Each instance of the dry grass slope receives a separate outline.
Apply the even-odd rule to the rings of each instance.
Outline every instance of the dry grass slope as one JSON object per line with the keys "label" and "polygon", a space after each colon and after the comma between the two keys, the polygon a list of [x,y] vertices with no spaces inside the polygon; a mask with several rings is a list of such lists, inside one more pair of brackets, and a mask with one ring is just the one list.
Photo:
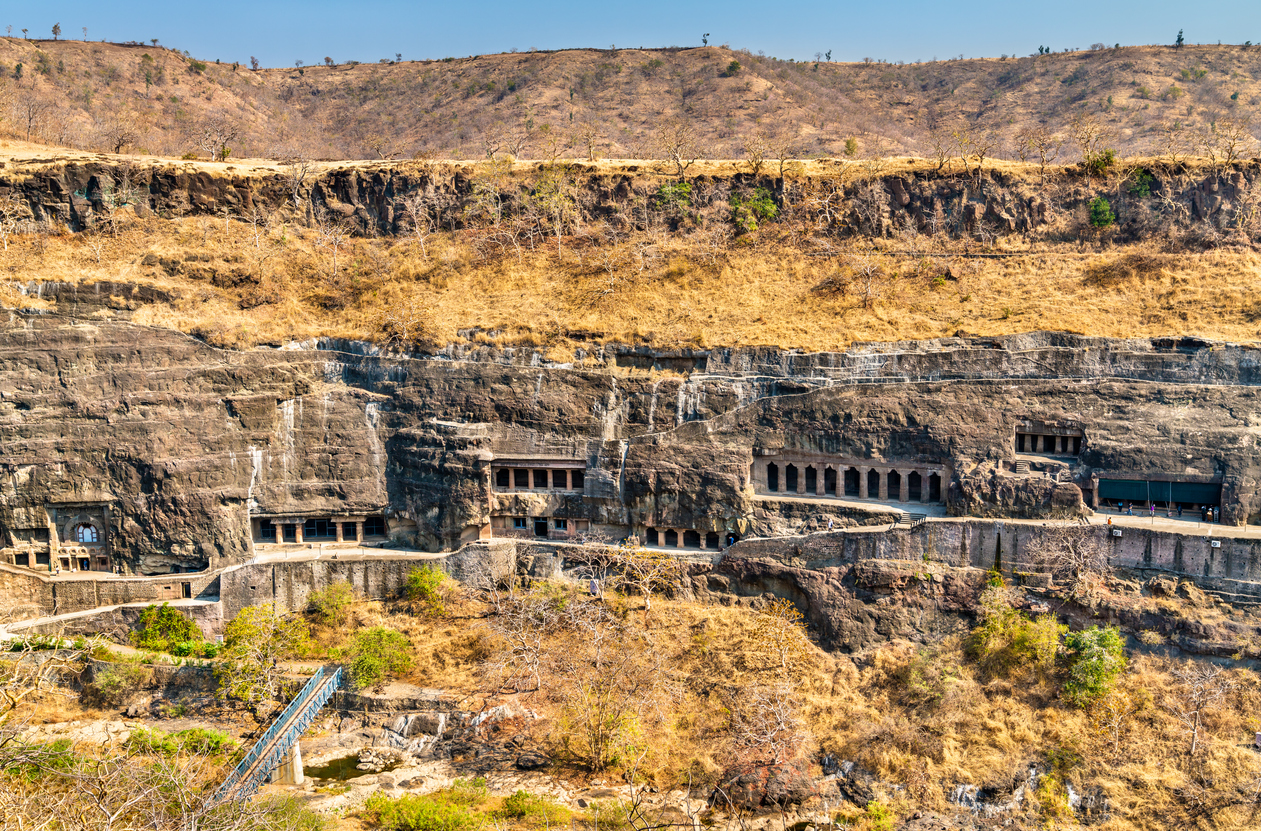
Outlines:
{"label": "dry grass slope", "polygon": [[[244,128],[232,144],[234,156],[274,156],[298,152],[321,158],[372,158],[420,153],[457,158],[484,158],[491,147],[525,158],[585,155],[584,126],[594,125],[598,152],[605,157],[643,157],[662,121],[678,116],[695,123],[703,151],[718,158],[740,155],[744,139],[758,132],[783,134],[803,156],[842,156],[849,138],[857,139],[858,156],[928,152],[927,129],[934,125],[992,128],[1003,134],[998,153],[1012,157],[1014,134],[1031,125],[1061,127],[1079,113],[1094,113],[1106,124],[1116,149],[1128,153],[1154,149],[1165,125],[1176,122],[1198,132],[1223,118],[1247,116],[1261,100],[1261,48],[1239,46],[1134,46],[1037,56],[935,61],[915,64],[790,62],[725,48],[576,50],[250,71],[245,65],[197,60],[172,50],[150,46],[0,38],[0,72],[7,96],[17,103],[5,128],[12,134],[80,148],[109,149],[121,123],[134,126],[133,148],[171,157],[199,151],[195,135],[206,115],[226,115]],[[37,114],[25,107],[28,100],[49,105]]]}

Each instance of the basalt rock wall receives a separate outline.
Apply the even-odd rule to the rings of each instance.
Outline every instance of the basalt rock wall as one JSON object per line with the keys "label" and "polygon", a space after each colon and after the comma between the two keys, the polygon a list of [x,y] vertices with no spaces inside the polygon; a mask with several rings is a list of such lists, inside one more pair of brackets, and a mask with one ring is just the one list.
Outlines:
{"label": "basalt rock wall", "polygon": [[[1254,352],[1241,346],[1153,341],[1111,342],[1050,334],[855,349],[829,355],[791,355],[756,349],[693,355],[705,366],[681,377],[648,368],[590,369],[474,357],[373,355],[362,349],[217,350],[179,333],[105,320],[88,321],[51,314],[11,314],[0,329],[0,540],[7,560],[67,531],[50,518],[65,506],[102,511],[110,553],[127,574],[216,569],[246,561],[256,553],[250,517],[385,514],[396,544],[437,550],[496,533],[492,521],[519,514],[581,519],[614,536],[660,527],[754,537],[857,522],[854,506],[822,498],[787,500],[759,485],[759,466],[776,453],[944,467],[943,498],[954,515],[1031,518],[1081,515],[1092,476],[1193,476],[1223,484],[1223,521],[1237,524],[1260,513]],[[1014,433],[1026,420],[1078,426],[1085,434],[1080,455],[1026,475],[1014,472]],[[586,471],[580,492],[503,491],[493,480],[495,461],[559,458]]]}
{"label": "basalt rock wall", "polygon": [[[693,176],[689,209],[727,216],[730,194],[765,188],[785,211],[807,205],[812,219],[841,235],[886,237],[910,228],[927,235],[965,236],[1027,234],[1049,228],[1072,237],[1091,232],[1086,218],[1090,201],[1105,192],[1117,216],[1116,236],[1137,239],[1164,232],[1231,232],[1256,201],[1257,162],[1240,162],[1213,172],[1191,173],[1177,166],[1149,168],[1146,193],[1088,176],[1076,168],[1052,173],[1044,184],[998,171],[945,174],[926,171],[893,175],[869,172],[787,180],[769,175]],[[175,217],[199,214],[248,216],[257,211],[309,223],[321,214],[350,223],[366,234],[404,234],[412,220],[402,201],[407,195],[420,195],[429,218],[441,227],[457,228],[486,222],[474,190],[497,187],[502,210],[510,216],[526,210],[536,179],[554,175],[543,170],[519,171],[514,177],[487,177],[470,164],[358,163],[316,168],[300,177],[284,166],[268,169],[169,162],[153,164],[103,157],[98,161],[42,164],[0,171],[0,198],[11,198],[29,220],[83,230],[99,224],[124,202],[138,213]],[[658,185],[666,180],[651,164],[609,172],[575,162],[564,167],[576,205],[585,217],[632,225],[641,223]]]}

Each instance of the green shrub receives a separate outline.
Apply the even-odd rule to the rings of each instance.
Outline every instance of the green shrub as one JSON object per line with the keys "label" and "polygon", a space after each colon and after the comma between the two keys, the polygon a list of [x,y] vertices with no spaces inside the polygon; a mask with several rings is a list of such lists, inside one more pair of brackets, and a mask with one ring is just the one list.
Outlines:
{"label": "green shrub", "polygon": [[455,779],[450,787],[437,791],[434,795],[445,802],[467,808],[473,808],[482,805],[489,796],[489,790],[485,777],[479,777],[471,780],[460,778]]}
{"label": "green shrub", "polygon": [[571,810],[544,796],[535,795],[523,790],[517,790],[504,800],[503,804],[494,814],[499,818],[527,824],[540,824],[548,826],[564,824],[571,819]]}
{"label": "green shrub", "polygon": [[175,644],[202,640],[202,633],[194,622],[179,611],[164,603],[160,605],[149,605],[140,613],[137,630],[131,634],[132,644],[138,648],[166,652]]}
{"label": "green shrub", "polygon": [[1088,174],[1095,176],[1103,176],[1116,165],[1116,152],[1112,149],[1104,149],[1104,150],[1088,154],[1083,160],[1083,164]]}
{"label": "green shrub", "polygon": [[478,831],[484,826],[484,818],[465,807],[442,799],[436,795],[420,795],[406,794],[394,800],[379,791],[370,796],[366,802],[363,811],[364,818],[374,826],[392,831]]}
{"label": "green shrub", "polygon": [[1148,171],[1144,169],[1138,169],[1132,174],[1128,183],[1128,190],[1130,194],[1139,198],[1145,198],[1151,195],[1151,187],[1156,178]]}
{"label": "green shrub", "polygon": [[411,643],[403,634],[385,627],[374,627],[357,632],[350,650],[350,674],[352,682],[358,688],[372,686],[385,680],[387,675],[399,675],[409,670],[413,664],[410,655]]}
{"label": "green shrub", "polygon": [[312,594],[309,599],[309,608],[319,621],[327,625],[336,626],[344,625],[346,621],[346,612],[349,606],[354,600],[354,592],[348,581],[341,580],[333,583],[323,590]]}
{"label": "green shrub", "polygon": [[1068,635],[1065,644],[1073,654],[1069,665],[1069,678],[1064,687],[1065,697],[1076,706],[1085,707],[1105,696],[1111,689],[1116,679],[1125,669],[1126,663],[1119,629],[1113,625],[1102,629],[1095,627]]}
{"label": "green shrub", "polygon": [[1101,196],[1093,200],[1090,204],[1090,223],[1093,227],[1101,229],[1109,227],[1115,223],[1115,216],[1107,199]]}
{"label": "green shrub", "polygon": [[887,804],[871,800],[866,807],[866,820],[868,831],[893,831],[897,818],[896,812]]}
{"label": "green shrub", "polygon": [[189,64],[190,71],[199,74],[204,73],[207,68],[207,63],[196,60],[192,60]]}
{"label": "green shrub", "polygon": [[97,671],[94,680],[87,685],[85,691],[89,700],[95,701],[108,705],[115,706],[123,703],[151,679],[151,670],[134,663],[111,664],[113,665]]}
{"label": "green shrub", "polygon": [[736,225],[739,232],[743,233],[755,231],[758,227],[760,222],[774,219],[778,214],[778,207],[771,192],[765,188],[758,187],[751,198],[743,198],[736,194],[732,194],[729,201],[731,208],[731,221]]}
{"label": "green shrub", "polygon": [[209,755],[217,755],[230,752],[235,746],[236,742],[225,732],[219,730],[197,727],[176,732],[172,735],[186,752]]}
{"label": "green shrub", "polygon": [[179,751],[179,742],[169,734],[157,729],[135,728],[125,742],[126,749],[133,753],[150,755],[173,756]]}
{"label": "green shrub", "polygon": [[742,67],[738,60],[733,59],[728,65],[724,73],[726,77],[733,77],[738,74]]}
{"label": "green shrub", "polygon": [[438,617],[445,615],[445,596],[444,587],[447,577],[443,571],[432,566],[426,565],[412,570],[408,577],[405,590],[406,597],[415,605],[419,606],[430,615]]}
{"label": "green shrub", "polygon": [[692,205],[692,187],[690,183],[684,182],[669,184],[664,184],[659,187],[655,196],[655,206],[658,211],[674,214],[684,213]]}
{"label": "green shrub", "polygon": [[236,744],[225,732],[204,728],[195,728],[169,733],[157,729],[135,728],[125,743],[125,747],[133,753],[150,755],[173,756],[180,751],[204,755],[217,755],[231,751]]}
{"label": "green shrub", "polygon": [[857,139],[853,137],[850,137],[846,139],[844,147],[844,154],[848,157],[852,157],[856,155],[858,151],[858,143]]}
{"label": "green shrub", "polygon": [[973,630],[969,645],[970,652],[989,672],[1004,673],[1014,669],[1034,669],[1044,674],[1054,670],[1059,652],[1061,639],[1067,630],[1052,614],[1046,614],[1032,620],[1011,606],[1010,591],[1000,586],[991,586],[982,593],[979,604],[979,625]]}

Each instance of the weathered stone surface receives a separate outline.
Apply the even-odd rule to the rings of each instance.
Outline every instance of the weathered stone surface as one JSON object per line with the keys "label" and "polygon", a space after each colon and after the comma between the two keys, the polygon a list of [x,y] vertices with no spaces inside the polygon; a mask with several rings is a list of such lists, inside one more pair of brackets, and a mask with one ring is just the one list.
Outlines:
{"label": "weathered stone surface", "polygon": [[759,812],[784,809],[799,806],[819,796],[819,789],[807,763],[798,761],[776,764],[741,764],[724,771],[710,801],[716,806]]}
{"label": "weathered stone surface", "polygon": [[[1260,382],[1256,354],[1244,347],[1168,341],[1107,341],[1046,333],[999,339],[863,346],[832,355],[797,355],[762,349],[656,353],[635,348],[605,352],[606,362],[703,368],[681,378],[516,363],[522,356],[483,352],[419,359],[375,354],[361,345],[329,341],[320,348],[233,352],[214,349],[184,335],[111,321],[84,322],[51,315],[11,315],[0,332],[0,524],[6,547],[34,529],[50,530],[49,511],[68,504],[107,508],[109,547],[126,572],[155,574],[229,566],[252,557],[251,514],[386,514],[396,544],[438,550],[484,534],[494,514],[584,519],[613,537],[665,527],[746,538],[890,519],[825,499],[785,499],[751,490],[751,469],[764,454],[786,452],[944,466],[955,474],[943,490],[951,513],[998,517],[1076,516],[1094,476],[1215,476],[1224,486],[1223,521],[1236,524],[1260,514],[1261,453],[1251,439]],[[1013,432],[1027,419],[1083,425],[1085,443],[1078,459],[1056,463],[1056,478],[1014,474]],[[497,493],[490,479],[493,459],[541,457],[573,459],[587,470],[582,494]],[[1256,552],[1236,542],[1201,555],[1191,539],[1166,567],[1195,577],[1253,578]],[[48,608],[54,587],[29,583],[11,588]],[[62,583],[59,592],[93,591],[100,606],[116,588]],[[977,560],[960,540],[927,546]],[[1138,536],[1128,533],[1117,545],[1129,561]],[[194,597],[216,588],[198,582]]]}

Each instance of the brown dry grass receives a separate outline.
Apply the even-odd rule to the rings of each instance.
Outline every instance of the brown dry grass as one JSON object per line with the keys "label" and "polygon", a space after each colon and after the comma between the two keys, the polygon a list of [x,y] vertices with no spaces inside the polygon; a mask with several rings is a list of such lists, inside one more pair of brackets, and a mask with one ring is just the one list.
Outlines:
{"label": "brown dry grass", "polygon": [[[1145,244],[1106,250],[1094,244],[1034,244],[1018,239],[996,243],[996,257],[970,258],[953,248],[927,249],[917,258],[876,248],[868,241],[840,245],[828,256],[806,256],[799,242],[775,226],[719,251],[700,238],[633,236],[611,246],[567,239],[558,252],[554,241],[520,254],[486,256],[475,231],[436,235],[425,257],[411,240],[355,240],[341,258],[337,279],[312,230],[278,224],[256,244],[247,224],[206,219],[147,220],[126,223],[117,238],[102,234],[19,237],[11,240],[0,289],[0,303],[19,306],[49,305],[20,292],[26,283],[120,281],[170,290],[178,299],[135,309],[135,322],[193,332],[217,345],[233,347],[283,343],[323,335],[378,339],[384,310],[405,305],[419,309],[432,321],[437,342],[475,341],[538,346],[564,358],[575,346],[612,342],[705,346],[773,345],[810,350],[836,350],[854,342],[933,338],[957,334],[996,335],[1047,329],[1114,337],[1184,335],[1247,342],[1261,337],[1261,258],[1247,250],[1219,249],[1203,253],[1155,254]],[[852,254],[871,256],[882,272],[870,291],[819,292],[827,280],[844,278]],[[180,264],[177,274],[142,261],[148,254]]]}
{"label": "brown dry grass", "polygon": [[[1158,139],[1161,124],[1175,121],[1199,131],[1220,117],[1246,113],[1261,100],[1254,50],[1234,45],[1132,46],[1054,55],[933,61],[904,65],[882,63],[790,62],[716,46],[676,49],[578,49],[324,67],[262,69],[257,72],[210,60],[204,68],[172,49],[74,41],[38,42],[0,37],[0,70],[21,62],[27,67],[22,87],[55,104],[56,112],[39,128],[50,140],[82,147],[102,147],[101,126],[115,109],[129,108],[144,125],[137,147],[177,156],[192,148],[185,129],[208,111],[225,111],[246,124],[236,155],[260,155],[291,146],[321,158],[371,158],[381,151],[409,156],[420,148],[457,158],[484,158],[485,132],[519,132],[526,117],[564,131],[588,121],[600,127],[599,153],[612,157],[636,155],[666,116],[687,115],[711,155],[732,156],[755,131],[777,130],[793,138],[801,155],[841,156],[848,137],[859,140],[859,156],[923,151],[926,124],[963,122],[1000,130],[1008,141],[1023,125],[1063,125],[1088,102],[1113,134],[1114,146],[1128,153],[1147,148]],[[540,133],[520,155],[541,158],[550,139]],[[577,156],[586,149],[577,141],[563,152]],[[742,67],[733,77],[724,71],[734,58]]]}
{"label": "brown dry grass", "polygon": [[[853,760],[906,790],[877,794],[899,810],[953,810],[947,799],[955,784],[975,785],[1009,792],[1034,765],[1082,793],[1097,789],[1113,806],[1108,831],[1235,827],[1246,818],[1259,770],[1251,744],[1261,700],[1261,683],[1251,670],[1232,669],[1233,692],[1204,718],[1207,742],[1194,760],[1187,758],[1188,735],[1170,714],[1177,688],[1170,673],[1175,661],[1137,656],[1117,686],[1133,703],[1133,713],[1124,720],[1116,748],[1098,721],[1099,710],[1077,710],[1059,699],[1062,672],[1046,675],[1017,666],[988,676],[966,656],[962,639],[952,638],[931,648],[895,641],[854,659],[813,648],[791,673],[794,699],[813,737],[808,752]],[[717,774],[730,758],[727,731],[731,694],[780,677],[776,660],[756,644],[757,613],[748,608],[659,600],[654,605],[650,636],[666,660],[668,678],[679,687],[663,723],[643,735],[651,753],[641,770],[661,784],[682,782],[689,771],[701,781]],[[454,603],[452,617],[428,620],[367,603],[355,607],[353,625],[387,625],[411,637],[418,669],[407,681],[448,689],[475,704],[478,697],[504,700],[480,686],[476,664],[488,645],[474,623],[483,610],[473,601]],[[515,696],[544,717],[533,732],[545,738],[556,715],[547,694]],[[1056,821],[1050,791],[1026,801],[1025,820],[1037,823]],[[610,599],[638,623],[639,599]],[[318,638],[325,647],[338,644],[346,633],[320,629]]]}

